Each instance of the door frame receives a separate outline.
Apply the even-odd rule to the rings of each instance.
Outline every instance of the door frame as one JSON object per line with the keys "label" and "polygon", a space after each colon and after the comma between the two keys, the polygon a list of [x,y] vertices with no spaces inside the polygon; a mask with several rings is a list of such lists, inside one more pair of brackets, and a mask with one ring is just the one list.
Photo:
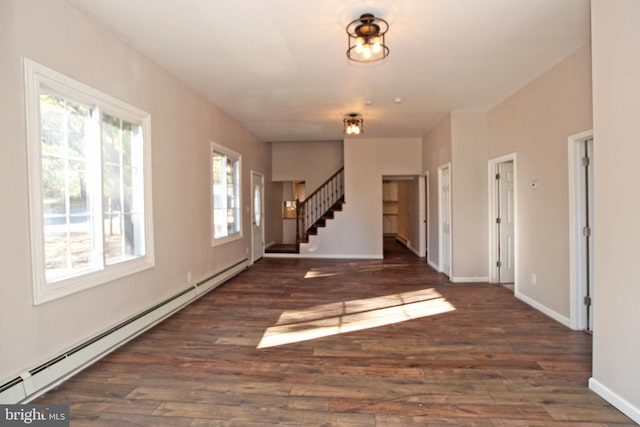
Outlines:
{"label": "door frame", "polygon": [[488,239],[488,261],[489,283],[499,283],[499,273],[497,265],[498,257],[498,243],[499,235],[495,219],[499,217],[498,206],[499,195],[497,190],[496,179],[497,168],[500,163],[513,162],[514,184],[514,216],[515,220],[514,233],[514,293],[517,293],[518,285],[518,212],[517,193],[518,189],[517,176],[517,169],[516,152],[488,160],[488,230],[489,234]]}
{"label": "door frame", "polygon": [[429,256],[430,252],[429,243],[430,211],[429,204],[430,200],[429,183],[429,171],[425,171],[419,182],[419,190],[422,213],[423,220],[421,221],[420,230],[421,242],[425,242],[421,246],[421,257],[424,253],[426,262],[429,263]]}
{"label": "door frame", "polygon": [[[583,223],[582,216],[586,202],[583,190],[585,182],[584,177],[584,172],[581,159],[583,155],[581,151],[583,142],[593,138],[593,129],[568,136],[568,168],[569,190],[569,239],[570,272],[569,276],[570,284],[570,327],[575,330],[588,330],[586,310],[584,310],[584,299],[586,295],[586,277],[585,273],[586,265],[585,254],[586,248],[580,232]],[[593,210],[593,200],[590,206]]]}
{"label": "door frame", "polygon": [[[265,230],[264,224],[265,224],[264,183],[264,175],[251,169],[251,213],[250,211],[251,219],[251,253],[249,265],[251,265],[264,256]],[[261,237],[262,245],[261,256],[257,258],[255,257],[256,249],[254,246],[255,242],[254,229],[255,208],[254,189],[254,179],[259,179],[261,183],[260,187],[261,189],[261,224],[260,228],[262,236]]]}
{"label": "door frame", "polygon": [[[453,269],[452,250],[452,229],[453,227],[451,219],[452,215],[452,173],[451,164],[450,162],[438,167],[438,235],[439,257],[438,261],[439,267],[438,271],[445,274],[451,279]],[[448,271],[444,271],[443,258],[444,253],[443,244],[443,228],[442,205],[442,174],[445,169],[448,170],[449,178],[449,206],[447,211],[448,213],[449,234],[448,257]]]}

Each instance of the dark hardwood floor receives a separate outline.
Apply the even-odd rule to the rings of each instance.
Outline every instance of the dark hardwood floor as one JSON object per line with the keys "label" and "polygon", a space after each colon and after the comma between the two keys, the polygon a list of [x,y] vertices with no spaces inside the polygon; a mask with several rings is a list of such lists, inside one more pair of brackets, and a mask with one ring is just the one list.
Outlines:
{"label": "dark hardwood floor", "polygon": [[71,425],[112,426],[149,425],[219,426],[285,425],[392,426],[455,425],[482,426],[628,426],[636,424],[588,389],[587,382],[591,374],[591,337],[585,333],[572,331],[520,302],[504,286],[484,284],[452,284],[395,241],[385,241],[385,260],[313,260],[267,258],[32,403],[69,403],[71,411]]}

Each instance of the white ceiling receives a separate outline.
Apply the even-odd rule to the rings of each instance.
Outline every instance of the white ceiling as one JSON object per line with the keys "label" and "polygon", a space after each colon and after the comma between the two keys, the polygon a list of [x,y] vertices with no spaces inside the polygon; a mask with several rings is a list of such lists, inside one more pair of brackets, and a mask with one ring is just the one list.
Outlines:
{"label": "white ceiling", "polygon": [[[199,92],[261,139],[267,141],[317,141],[342,139],[342,117],[349,112],[363,113],[366,137],[421,137],[449,111],[486,111],[590,40],[590,0],[192,0],[68,0],[110,27],[121,37],[185,83]],[[391,55],[382,63],[359,65],[346,60],[347,39],[345,26],[367,11],[386,19],[391,27],[386,37]]]}

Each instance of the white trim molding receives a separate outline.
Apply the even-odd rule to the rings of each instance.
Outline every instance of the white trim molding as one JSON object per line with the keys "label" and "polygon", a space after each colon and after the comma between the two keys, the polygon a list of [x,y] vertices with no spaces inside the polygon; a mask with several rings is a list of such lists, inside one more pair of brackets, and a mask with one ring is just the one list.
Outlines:
{"label": "white trim molding", "polygon": [[593,377],[591,377],[588,382],[589,388],[590,389],[604,399],[610,403],[617,409],[637,423],[640,424],[640,409],[616,393]]}
{"label": "white trim molding", "polygon": [[537,310],[567,327],[570,327],[570,319],[560,314],[546,306],[535,300],[516,290],[514,294],[515,297],[520,300]]}
{"label": "white trim molding", "polygon": [[488,282],[488,276],[468,277],[455,277],[455,276],[450,278],[451,283],[484,283]]}

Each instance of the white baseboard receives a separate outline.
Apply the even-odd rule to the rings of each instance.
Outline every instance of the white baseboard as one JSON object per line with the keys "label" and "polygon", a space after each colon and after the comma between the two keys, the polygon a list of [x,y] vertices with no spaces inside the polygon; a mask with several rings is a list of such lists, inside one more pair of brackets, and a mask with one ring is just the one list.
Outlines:
{"label": "white baseboard", "polygon": [[488,276],[476,277],[459,277],[453,276],[450,280],[451,282],[456,283],[487,283],[488,281]]}
{"label": "white baseboard", "polygon": [[558,313],[544,305],[533,299],[517,291],[514,294],[514,296],[527,304],[553,319],[569,328],[570,328],[571,322],[569,318]]}
{"label": "white baseboard", "polygon": [[427,259],[427,264],[435,270],[439,272],[440,272],[440,268],[438,264],[434,263],[431,259]]}
{"label": "white baseboard", "polygon": [[604,399],[606,400],[623,413],[637,423],[640,424],[640,408],[638,408],[594,378],[592,376],[589,380],[589,388]]}
{"label": "white baseboard", "polygon": [[8,404],[27,403],[79,372],[146,331],[248,267],[248,260],[245,259],[188,288],[163,302],[152,307],[108,330],[61,354],[55,358],[27,371],[17,374],[14,380],[0,386],[0,404]]}

